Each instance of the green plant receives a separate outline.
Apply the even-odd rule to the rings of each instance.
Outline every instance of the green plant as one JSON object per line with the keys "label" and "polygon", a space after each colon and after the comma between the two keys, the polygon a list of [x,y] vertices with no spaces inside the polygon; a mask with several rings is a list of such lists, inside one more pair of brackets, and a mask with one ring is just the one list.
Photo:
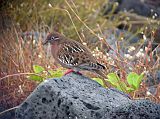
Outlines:
{"label": "green plant", "polygon": [[104,86],[104,84],[102,80],[103,79],[97,78],[91,78],[94,80],[100,84],[100,85]]}
{"label": "green plant", "polygon": [[110,73],[107,75],[108,79],[109,82],[116,88],[121,91],[128,93],[132,92],[138,89],[142,80],[144,76],[143,73],[139,75],[136,73],[132,72],[128,74],[127,79],[127,83],[130,85],[128,85],[124,82],[120,80],[119,76],[115,73]]}
{"label": "green plant", "polygon": [[[138,89],[142,80],[144,75],[142,74],[138,75],[137,73],[132,72],[128,74],[127,79],[127,84],[123,81],[120,80],[119,76],[115,73],[110,73],[106,76],[108,77],[108,81],[116,88],[121,91],[126,92],[124,93],[129,93]],[[49,78],[59,77],[63,76],[63,70],[59,68],[60,69],[52,70],[46,70],[41,66],[37,65],[33,65],[33,70],[35,74],[31,74],[28,76],[28,80],[29,79],[36,81],[41,82],[46,79]],[[91,78],[94,80],[103,86],[104,86],[102,79],[98,78]]]}
{"label": "green plant", "polygon": [[33,70],[35,74],[32,74],[28,76],[28,80],[29,79],[36,81],[41,82],[46,79],[48,78],[61,77],[63,74],[62,68],[61,70],[60,68],[55,71],[56,70],[46,70],[41,66],[37,65],[33,65]]}
{"label": "green plant", "polygon": [[139,76],[137,73],[132,72],[128,74],[130,75],[127,76],[127,81],[131,88],[134,88],[132,89],[137,90],[139,87],[142,80],[144,76],[144,75],[142,72]]}

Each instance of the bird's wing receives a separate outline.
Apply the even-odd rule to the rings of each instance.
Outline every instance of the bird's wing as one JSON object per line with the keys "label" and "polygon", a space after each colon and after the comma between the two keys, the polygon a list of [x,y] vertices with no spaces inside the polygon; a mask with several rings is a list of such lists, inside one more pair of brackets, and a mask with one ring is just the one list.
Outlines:
{"label": "bird's wing", "polygon": [[62,49],[60,50],[59,50],[58,54],[58,58],[62,65],[65,65],[69,67],[76,67],[83,70],[90,70],[90,71],[98,69],[105,69],[105,67],[97,62],[96,60],[91,53],[86,47],[81,44],[77,42],[72,42],[74,41],[68,42],[69,41],[65,42],[62,45],[61,44],[59,49]]}
{"label": "bird's wing", "polygon": [[69,41],[62,43],[64,44],[59,45],[59,49],[60,49],[57,54],[58,58],[58,59],[61,63],[63,66],[63,64],[66,65],[73,67],[74,65],[74,67],[78,66],[80,62],[79,61],[79,54],[81,54],[81,53],[86,51],[78,45],[73,42],[67,42]]}
{"label": "bird's wing", "polygon": [[98,62],[94,63],[90,61],[91,62],[85,63],[83,63],[78,66],[81,68],[81,69],[93,71],[98,70],[105,70],[105,66],[104,66],[99,63]]}

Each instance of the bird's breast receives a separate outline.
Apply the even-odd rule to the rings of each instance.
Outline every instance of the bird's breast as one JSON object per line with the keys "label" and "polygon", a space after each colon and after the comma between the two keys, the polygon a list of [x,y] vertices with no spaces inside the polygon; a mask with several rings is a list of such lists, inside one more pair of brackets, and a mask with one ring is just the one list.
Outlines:
{"label": "bird's breast", "polygon": [[55,60],[58,52],[58,45],[55,43],[51,45],[51,52],[54,58]]}

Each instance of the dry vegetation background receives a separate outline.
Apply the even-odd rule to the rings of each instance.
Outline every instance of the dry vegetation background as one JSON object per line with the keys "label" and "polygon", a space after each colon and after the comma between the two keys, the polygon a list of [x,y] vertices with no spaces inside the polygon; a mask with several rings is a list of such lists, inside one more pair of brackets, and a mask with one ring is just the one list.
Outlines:
{"label": "dry vegetation background", "polygon": [[[56,70],[57,66],[52,58],[49,53],[45,52],[49,50],[49,47],[43,47],[41,43],[44,39],[45,34],[49,31],[53,31],[54,30],[60,32],[73,39],[77,40],[82,43],[87,45],[91,49],[95,52],[92,54],[98,54],[97,57],[101,62],[105,63],[109,70],[111,70],[113,66],[116,67],[114,71],[119,73],[122,80],[125,82],[125,78],[128,72],[129,67],[132,69],[130,70],[139,74],[143,72],[150,72],[154,77],[156,69],[157,71],[160,66],[159,61],[159,57],[157,54],[157,61],[153,61],[152,56],[149,57],[149,60],[145,57],[137,59],[134,63],[128,59],[126,59],[120,56],[118,50],[115,51],[117,57],[105,55],[104,48],[109,49],[110,47],[103,38],[104,37],[103,33],[106,29],[110,29],[114,30],[118,26],[123,23],[127,23],[128,27],[129,25],[128,31],[134,29],[131,24],[137,23],[137,21],[131,20],[126,19],[126,15],[132,17],[129,13],[121,13],[117,15],[114,15],[111,13],[104,17],[103,14],[103,6],[107,3],[106,0],[48,0],[29,0],[25,1],[21,0],[14,0],[6,2],[4,0],[2,3],[0,15],[0,106],[7,108],[15,106],[21,103],[34,89],[38,83],[34,81],[27,79],[27,74],[33,72],[33,65],[36,64],[42,66],[47,69],[52,69]],[[143,31],[143,33],[147,35],[150,34],[149,37],[152,41],[152,33],[159,22],[158,20],[150,20],[150,18],[145,18],[134,15],[140,22],[137,26],[135,34]],[[135,98],[148,98],[156,102],[160,102],[160,94],[158,94],[158,90],[160,93],[160,88],[158,85],[156,95],[147,95],[147,91],[148,87],[144,84],[142,84],[139,90],[129,95]],[[147,50],[146,54],[151,53],[153,51]],[[116,39],[122,40],[123,35],[122,33],[122,37]],[[143,43],[138,43],[139,48]],[[94,75],[88,74],[92,77]],[[148,28],[146,31],[146,25]],[[94,43],[92,39],[95,39]],[[112,18],[114,17],[114,21]]]}

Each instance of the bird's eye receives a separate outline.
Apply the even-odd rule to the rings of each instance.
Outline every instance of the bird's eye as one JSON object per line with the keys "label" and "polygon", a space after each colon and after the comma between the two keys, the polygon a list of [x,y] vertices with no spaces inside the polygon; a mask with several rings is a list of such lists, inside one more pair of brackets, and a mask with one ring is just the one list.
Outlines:
{"label": "bird's eye", "polygon": [[52,36],[51,39],[52,40],[54,40],[56,38]]}
{"label": "bird's eye", "polygon": [[59,38],[60,37],[56,37],[52,36],[51,39],[52,40],[58,40]]}

